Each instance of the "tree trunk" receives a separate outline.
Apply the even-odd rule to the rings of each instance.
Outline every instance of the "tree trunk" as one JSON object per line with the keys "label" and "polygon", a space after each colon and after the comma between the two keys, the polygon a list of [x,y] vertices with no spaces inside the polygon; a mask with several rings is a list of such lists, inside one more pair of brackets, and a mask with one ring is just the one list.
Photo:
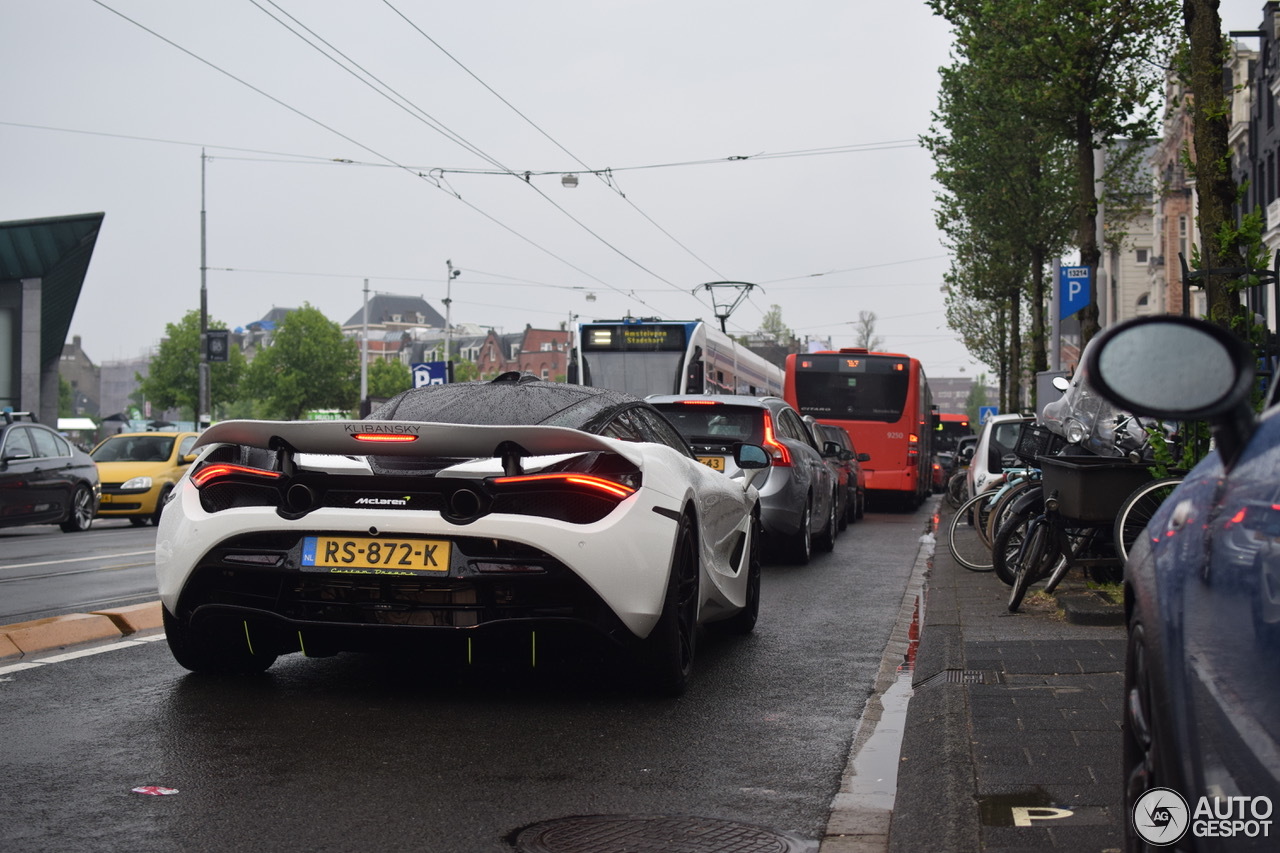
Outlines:
{"label": "tree trunk", "polygon": [[1088,304],[1079,311],[1081,331],[1081,350],[1099,330],[1099,310],[1097,301],[1098,285],[1098,270],[1101,252],[1097,237],[1097,210],[1095,180],[1094,136],[1089,112],[1083,111],[1077,115],[1076,128],[1077,218],[1077,244],[1079,248],[1081,265],[1089,268],[1092,285]]}
{"label": "tree trunk", "polygon": [[1010,289],[1009,310],[1010,314],[1009,333],[1010,387],[1009,412],[1021,411],[1023,380],[1022,332],[1021,327],[1021,305],[1022,287],[1020,283]]}
{"label": "tree trunk", "polygon": [[[1240,236],[1233,213],[1238,189],[1230,170],[1228,142],[1230,123],[1230,97],[1224,92],[1223,81],[1224,56],[1218,0],[1183,0],[1185,27],[1190,46],[1190,88],[1192,96],[1193,140],[1195,155],[1194,171],[1198,197],[1198,228],[1200,247],[1200,270],[1210,270],[1246,266],[1240,251]],[[1238,276],[1209,275],[1199,281],[1206,291],[1209,320],[1225,328],[1230,328],[1232,318],[1243,311],[1239,297],[1228,290],[1227,283]]]}
{"label": "tree trunk", "polygon": [[1046,323],[1046,300],[1045,261],[1046,251],[1042,245],[1032,246],[1031,264],[1032,280],[1031,313],[1031,360],[1032,374],[1048,370]]}

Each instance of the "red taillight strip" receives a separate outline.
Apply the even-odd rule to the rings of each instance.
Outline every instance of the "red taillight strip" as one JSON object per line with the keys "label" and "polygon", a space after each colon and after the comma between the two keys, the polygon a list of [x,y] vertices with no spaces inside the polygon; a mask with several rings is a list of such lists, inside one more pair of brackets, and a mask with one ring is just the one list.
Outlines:
{"label": "red taillight strip", "polygon": [[408,434],[365,433],[355,433],[351,436],[358,441],[388,443],[399,443],[412,442],[417,440],[417,436]]}
{"label": "red taillight strip", "polygon": [[519,483],[544,482],[557,480],[600,490],[619,498],[627,498],[637,490],[619,483],[602,478],[587,475],[560,473],[549,473],[495,478],[493,482],[500,485]]}
{"label": "red taillight strip", "polygon": [[191,475],[191,479],[197,487],[202,487],[215,478],[234,475],[243,475],[267,479],[278,479],[282,476],[281,472],[255,468],[225,463],[215,463],[203,467]]}
{"label": "red taillight strip", "polygon": [[781,467],[791,467],[791,456],[788,448],[776,440],[770,412],[764,412],[764,433],[763,444],[765,448],[771,452],[773,465]]}
{"label": "red taillight strip", "polygon": [[721,405],[721,401],[709,400],[680,400],[679,403],[683,405]]}

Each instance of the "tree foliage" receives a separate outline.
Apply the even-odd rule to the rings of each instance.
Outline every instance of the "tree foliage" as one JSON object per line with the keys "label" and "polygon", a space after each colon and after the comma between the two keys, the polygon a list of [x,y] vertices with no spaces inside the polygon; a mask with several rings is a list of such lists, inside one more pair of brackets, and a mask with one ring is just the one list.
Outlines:
{"label": "tree foliage", "polygon": [[408,366],[397,360],[390,361],[378,359],[368,364],[367,377],[368,397],[389,398],[413,386],[412,374]]}
{"label": "tree foliage", "polygon": [[289,313],[278,328],[270,345],[259,352],[252,362],[245,379],[246,393],[260,403],[266,416],[293,420],[300,419],[310,410],[336,409],[350,411],[357,407],[359,392],[359,355],[356,342],[343,336],[340,326],[308,303]]}
{"label": "tree foliage", "polygon": [[[955,256],[947,280],[949,325],[962,334],[972,353],[1000,371],[1001,405],[1016,409],[1033,373],[1047,368],[1046,265],[1071,245],[1080,250],[1083,263],[1096,269],[1101,254],[1096,234],[1094,150],[1122,137],[1144,138],[1152,130],[1156,101],[1174,32],[1178,0],[926,0],[954,29],[953,64],[941,70],[939,103],[931,130],[922,140],[933,155],[941,188],[936,217]],[[1097,327],[1097,302],[1082,317],[1086,340]]]}
{"label": "tree foliage", "polygon": [[[166,334],[150,364],[147,377],[137,376],[140,392],[156,411],[176,410],[194,419],[199,400],[199,369],[202,355],[201,346],[200,310],[192,309],[177,323],[166,324]],[[246,370],[246,359],[237,346],[229,347],[228,361],[209,363],[210,403],[214,415],[221,413],[240,394],[240,383]],[[210,320],[209,329],[226,329],[224,324]]]}

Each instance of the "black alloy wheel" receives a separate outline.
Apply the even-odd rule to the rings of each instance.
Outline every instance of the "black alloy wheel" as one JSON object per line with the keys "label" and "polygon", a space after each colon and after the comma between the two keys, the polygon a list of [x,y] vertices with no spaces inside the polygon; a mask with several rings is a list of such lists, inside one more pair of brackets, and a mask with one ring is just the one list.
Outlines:
{"label": "black alloy wheel", "polygon": [[232,674],[255,674],[263,672],[274,663],[279,655],[262,649],[254,650],[248,625],[239,621],[228,621],[208,630],[196,631],[162,606],[162,617],[167,643],[176,661],[186,669],[199,673]]}
{"label": "black alloy wheel", "polygon": [[663,609],[657,623],[641,645],[639,653],[641,665],[654,692],[660,695],[674,697],[684,693],[692,668],[696,645],[697,613],[699,598],[699,566],[697,545],[690,516],[683,514],[679,522],[668,580]]}
{"label": "black alloy wheel", "polygon": [[1146,641],[1144,627],[1135,612],[1129,621],[1124,682],[1124,699],[1122,765],[1124,776],[1125,850],[1135,853],[1151,849],[1137,834],[1129,818],[1139,798],[1153,787],[1169,787],[1163,773],[1161,749],[1154,717],[1156,710],[1152,687],[1151,661]]}

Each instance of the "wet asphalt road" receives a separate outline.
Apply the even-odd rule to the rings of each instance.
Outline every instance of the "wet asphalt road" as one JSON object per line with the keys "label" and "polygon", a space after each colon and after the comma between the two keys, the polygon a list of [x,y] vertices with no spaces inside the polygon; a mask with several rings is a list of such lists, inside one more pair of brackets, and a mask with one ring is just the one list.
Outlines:
{"label": "wet asphalt road", "polygon": [[[0,676],[0,849],[11,852],[55,850],[510,851],[512,834],[530,824],[572,815],[609,814],[696,815],[757,824],[815,841],[822,835],[857,723],[874,680],[928,518],[923,509],[914,515],[872,514],[843,533],[833,553],[816,556],[810,566],[766,565],[760,625],[747,639],[703,635],[690,689],[677,701],[638,695],[602,670],[578,669],[525,674],[499,670],[457,671],[352,655],[320,660],[284,657],[262,678],[226,679],[192,676],[176,665],[162,639]],[[161,797],[131,793],[138,786],[165,786],[179,793]]]}

